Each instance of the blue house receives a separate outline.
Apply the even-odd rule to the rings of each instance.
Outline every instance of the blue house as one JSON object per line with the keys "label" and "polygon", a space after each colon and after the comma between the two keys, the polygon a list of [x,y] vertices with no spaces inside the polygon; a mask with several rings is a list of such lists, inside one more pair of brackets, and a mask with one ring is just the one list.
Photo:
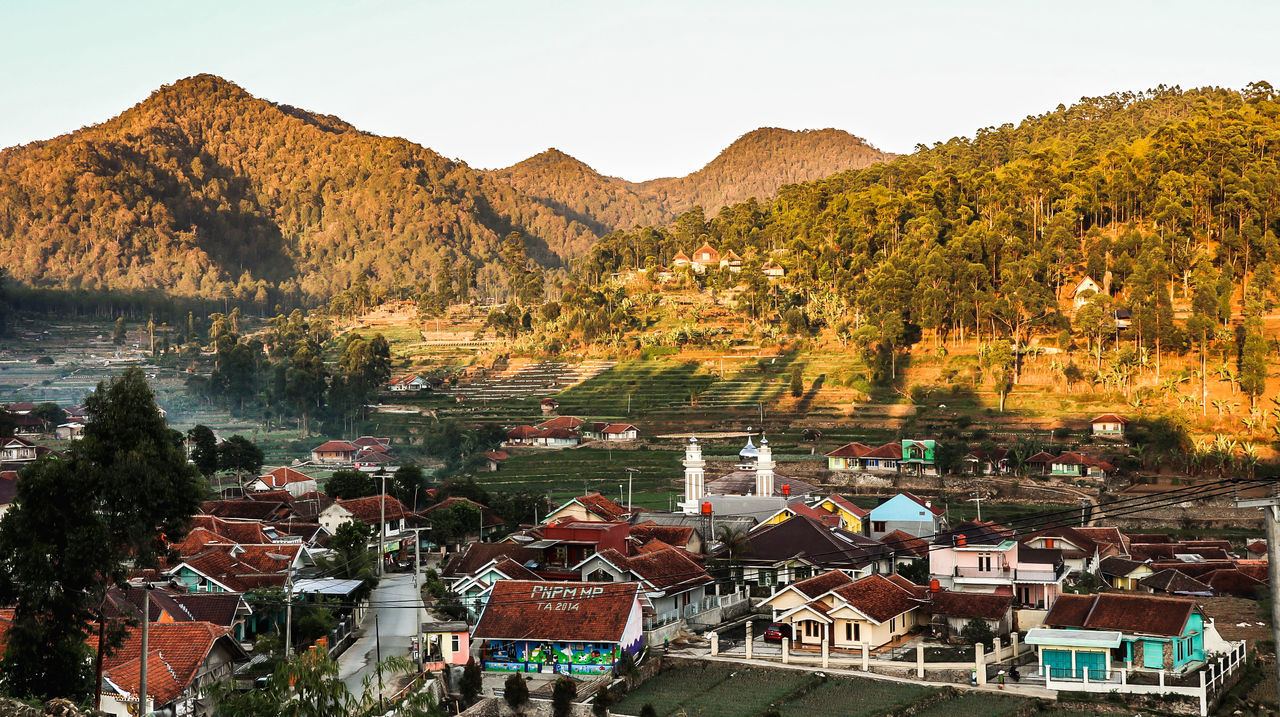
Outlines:
{"label": "blue house", "polygon": [[1113,669],[1191,672],[1205,663],[1203,613],[1193,600],[1145,595],[1107,593],[1095,595],[1060,595],[1044,621],[1045,627],[1032,629],[1027,634],[1026,643],[1037,647],[1042,676],[1046,674],[1055,680],[1088,678],[1092,681],[1110,680]]}
{"label": "blue house", "polygon": [[943,510],[929,501],[920,498],[908,492],[903,492],[873,508],[869,513],[870,527],[870,537],[877,540],[889,533],[900,530],[912,536],[929,538],[945,530],[946,525]]}

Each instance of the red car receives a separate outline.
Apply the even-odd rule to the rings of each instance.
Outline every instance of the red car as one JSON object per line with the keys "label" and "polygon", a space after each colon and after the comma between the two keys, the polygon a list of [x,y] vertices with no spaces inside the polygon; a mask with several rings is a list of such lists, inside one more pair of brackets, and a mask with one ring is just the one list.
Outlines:
{"label": "red car", "polygon": [[772,623],[765,631],[763,636],[765,641],[770,642],[781,642],[784,638],[788,639],[792,639],[792,628],[789,624],[781,623]]}

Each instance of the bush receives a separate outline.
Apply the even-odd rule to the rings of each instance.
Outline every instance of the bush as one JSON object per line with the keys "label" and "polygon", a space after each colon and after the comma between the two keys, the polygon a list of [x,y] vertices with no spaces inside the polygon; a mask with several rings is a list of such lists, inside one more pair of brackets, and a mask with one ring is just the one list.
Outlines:
{"label": "bush", "polygon": [[35,363],[41,365],[54,365],[54,360],[49,356],[41,356],[36,359]]}
{"label": "bush", "polygon": [[1059,427],[1052,430],[1052,438],[1059,440],[1063,440],[1069,438],[1072,434],[1071,428],[1063,427]]}
{"label": "bush", "polygon": [[616,702],[606,685],[601,685],[598,690],[593,701],[592,712],[600,717],[607,715],[610,707]]}
{"label": "bush", "polygon": [[464,667],[462,676],[459,681],[459,690],[462,695],[464,702],[469,704],[475,700],[482,690],[482,674],[480,669],[474,658],[470,658]]}
{"label": "bush", "polygon": [[640,717],[658,717],[655,709],[651,703],[645,703],[642,707],[640,711]]}
{"label": "bush", "polygon": [[552,695],[553,714],[557,717],[567,717],[571,710],[573,701],[577,695],[577,686],[575,681],[567,677],[560,677],[554,683]]}
{"label": "bush", "polygon": [[961,637],[965,644],[971,644],[980,643],[988,647],[992,646],[996,636],[986,621],[980,618],[975,617],[970,619],[961,632]]}
{"label": "bush", "polygon": [[513,673],[508,676],[504,683],[504,699],[513,711],[519,711],[522,706],[528,701],[529,695],[528,687],[525,679],[521,673]]}
{"label": "bush", "polygon": [[796,366],[792,370],[790,382],[790,393],[792,397],[800,397],[803,393],[804,384],[803,383],[802,371],[800,367]]}

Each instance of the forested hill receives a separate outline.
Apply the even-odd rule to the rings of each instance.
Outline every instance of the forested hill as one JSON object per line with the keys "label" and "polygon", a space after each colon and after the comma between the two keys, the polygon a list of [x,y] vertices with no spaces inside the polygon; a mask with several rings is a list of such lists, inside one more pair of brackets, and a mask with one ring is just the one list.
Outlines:
{"label": "forested hill", "polygon": [[[975,137],[955,139],[888,162],[808,183],[785,186],[771,202],[734,204],[709,220],[694,211],[679,218],[672,227],[614,233],[601,241],[580,268],[590,281],[621,268],[669,263],[678,251],[690,252],[703,241],[744,255],[748,269],[772,258],[788,271],[783,284],[770,286],[754,271],[743,271],[749,286],[741,301],[756,316],[797,306],[810,327],[831,326],[841,335],[886,354],[903,339],[903,322],[917,325],[936,341],[961,333],[1004,336],[1018,342],[1037,336],[1058,342],[1066,329],[1085,339],[1114,333],[1107,305],[1132,309],[1135,343],[1151,351],[1213,346],[1237,356],[1231,324],[1270,309],[1280,298],[1275,266],[1280,260],[1280,103],[1267,83],[1255,83],[1244,90],[1167,88],[1092,98],[1013,124],[979,130]],[[1109,290],[1113,300],[1095,299],[1098,310],[1066,320],[1060,302],[1085,275]]]}
{"label": "forested hill", "polygon": [[615,229],[630,229],[637,226],[665,224],[696,205],[711,215],[724,206],[751,198],[768,199],[785,184],[819,179],[841,171],[863,168],[896,156],[874,148],[853,134],[835,129],[793,131],[776,128],[762,128],[743,135],[700,170],[686,176],[634,183],[600,174],[582,162],[554,148],[508,168],[494,171],[496,176],[525,193],[588,224],[603,234]]}
{"label": "forested hill", "polygon": [[[133,291],[157,289],[184,296],[237,299],[262,304],[323,300],[351,286],[356,276],[367,276],[383,290],[415,292],[443,277],[466,283],[489,296],[509,293],[513,270],[498,257],[511,231],[524,236],[525,249],[513,255],[550,268],[583,254],[605,232],[641,221],[662,221],[669,213],[654,198],[558,153],[548,153],[504,172],[482,172],[405,140],[366,134],[339,119],[255,98],[231,82],[203,74],[164,87],[112,120],[56,138],[0,151],[0,261],[18,281],[36,286]],[[725,191],[763,191],[796,174],[838,165],[844,149],[821,153],[810,143],[811,158],[792,148],[793,162],[772,160],[761,163],[777,176],[773,184],[758,176]],[[724,174],[714,172],[693,184],[689,196],[714,198]]]}
{"label": "forested hill", "polygon": [[589,246],[596,236],[586,227],[552,211],[479,172],[405,140],[364,134],[342,121],[255,98],[232,83],[204,74],[161,88],[144,101],[107,122],[46,141],[0,152],[0,259],[20,281],[43,285],[130,290],[158,288],[186,295],[268,298],[275,293],[323,298],[344,287],[363,273],[388,285],[408,285],[435,272],[440,263],[484,265],[497,251],[505,233],[521,230],[529,239],[529,254],[547,265]]}

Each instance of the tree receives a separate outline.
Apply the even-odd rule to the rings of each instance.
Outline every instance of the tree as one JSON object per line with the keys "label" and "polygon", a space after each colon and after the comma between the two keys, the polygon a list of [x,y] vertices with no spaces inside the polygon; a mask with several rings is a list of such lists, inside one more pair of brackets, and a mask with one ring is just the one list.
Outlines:
{"label": "tree", "polygon": [[407,463],[397,469],[391,482],[392,492],[398,499],[416,513],[418,505],[415,497],[426,502],[426,492],[425,476],[420,466],[414,463]]}
{"label": "tree", "polygon": [[437,544],[447,544],[456,542],[470,535],[480,527],[482,516],[481,511],[472,504],[464,502],[455,502],[450,506],[432,511],[428,516],[432,536]]}
{"label": "tree", "polygon": [[992,647],[996,636],[987,622],[983,618],[974,617],[967,622],[962,630],[961,637],[965,644],[982,644],[988,647]]}
{"label": "tree", "polygon": [[1245,337],[1241,352],[1239,384],[1242,391],[1250,397],[1250,411],[1256,411],[1257,398],[1263,394],[1266,388],[1268,347],[1262,332],[1262,322],[1260,317],[1252,316],[1244,323]]}
{"label": "tree", "polygon": [[37,405],[31,412],[31,415],[41,421],[46,433],[50,431],[51,427],[59,425],[66,421],[67,413],[55,403],[45,402]]}
{"label": "tree", "polygon": [[554,717],[567,717],[571,712],[573,700],[577,697],[577,684],[573,679],[566,677],[560,677],[554,682],[552,693],[552,704]]}
{"label": "tree", "polygon": [[188,439],[193,443],[190,456],[195,465],[202,474],[209,477],[218,469],[218,457],[217,440],[213,431],[205,425],[199,424],[189,430]]}
{"label": "tree", "polygon": [[613,695],[609,690],[607,685],[601,685],[598,689],[592,703],[592,708],[593,714],[603,717],[608,714],[610,707],[614,705],[616,701]]}
{"label": "tree", "polygon": [[68,448],[61,458],[46,458],[24,469],[13,504],[0,522],[0,599],[16,607],[2,666],[9,694],[28,697],[88,699],[93,688],[87,640],[107,589],[124,581],[127,569],[153,567],[169,540],[181,540],[206,493],[194,468],[188,465],[179,439],[167,428],[141,370],[132,367],[116,378],[100,384],[84,403],[89,417],[83,438]]}
{"label": "tree", "polygon": [[528,686],[525,677],[520,673],[513,673],[507,677],[504,683],[504,699],[513,711],[519,713],[522,707],[528,702],[529,696]]}
{"label": "tree", "polygon": [[254,475],[260,470],[264,460],[264,454],[261,448],[242,436],[234,435],[221,443],[217,448],[218,468],[225,471]]}
{"label": "tree", "polygon": [[368,473],[355,470],[340,470],[334,472],[324,484],[324,493],[335,500],[343,500],[379,494],[380,488],[377,481]]}
{"label": "tree", "polygon": [[459,681],[459,690],[465,703],[469,704],[473,702],[480,693],[482,689],[482,673],[473,656],[468,661],[464,667],[462,676]]}
{"label": "tree", "polygon": [[357,579],[366,581],[366,588],[371,588],[377,559],[375,551],[370,549],[369,541],[374,532],[372,528],[360,520],[350,520],[340,525],[330,540],[328,553],[315,559],[324,574],[346,579]]}
{"label": "tree", "polygon": [[928,584],[930,577],[929,566],[927,560],[915,559],[904,565],[900,566],[897,570],[898,574],[916,584],[921,585]]}
{"label": "tree", "polygon": [[790,392],[792,397],[799,397],[803,395],[803,382],[802,371],[799,366],[794,366],[791,372],[790,385]]}
{"label": "tree", "polygon": [[990,343],[983,347],[981,354],[981,364],[987,372],[993,389],[998,395],[1000,412],[1004,411],[1006,398],[1013,385],[1014,375],[1013,368],[1015,361],[1013,349],[1009,341],[1001,339]]}
{"label": "tree", "polygon": [[125,345],[127,334],[124,318],[120,316],[115,322],[112,336],[113,344],[117,346]]}

